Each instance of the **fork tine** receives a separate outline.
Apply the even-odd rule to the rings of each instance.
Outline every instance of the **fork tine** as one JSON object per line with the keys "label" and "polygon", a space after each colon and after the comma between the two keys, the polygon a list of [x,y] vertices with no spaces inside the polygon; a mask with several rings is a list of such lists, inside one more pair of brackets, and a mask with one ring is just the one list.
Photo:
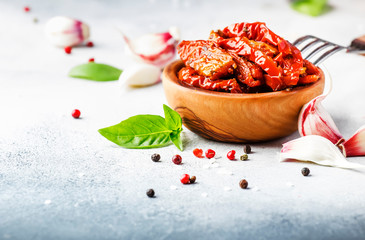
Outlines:
{"label": "fork tine", "polygon": [[325,43],[321,45],[308,54],[308,55],[304,58],[308,60],[313,57],[316,53],[325,48],[329,46],[335,46],[332,43],[326,42]]}
{"label": "fork tine", "polygon": [[335,46],[335,47],[329,50],[323,54],[314,62],[313,63],[314,65],[318,65],[326,59],[335,53],[343,49],[345,49],[345,47],[339,46]]}
{"label": "fork tine", "polygon": [[315,43],[322,41],[320,39],[316,39],[312,41],[307,44],[300,50],[302,53],[306,51],[309,47],[315,44],[317,44]]}
{"label": "fork tine", "polygon": [[311,35],[307,35],[305,36],[304,36],[300,38],[293,42],[293,46],[294,44],[295,46],[301,43],[306,40],[311,38],[315,38],[315,37]]}

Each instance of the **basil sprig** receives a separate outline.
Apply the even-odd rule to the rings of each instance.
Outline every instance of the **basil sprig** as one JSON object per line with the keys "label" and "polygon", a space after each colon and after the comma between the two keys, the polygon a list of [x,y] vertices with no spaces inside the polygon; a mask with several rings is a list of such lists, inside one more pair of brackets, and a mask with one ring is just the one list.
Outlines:
{"label": "basil sprig", "polygon": [[179,150],[183,151],[183,146],[180,134],[182,130],[182,119],[178,113],[167,106],[163,105],[165,118],[157,115],[137,115],[129,118],[115,125],[97,130],[101,135],[120,146],[127,148],[144,149],[162,147],[169,145],[173,143]]}
{"label": "basil sprig", "polygon": [[109,81],[118,80],[122,72],[123,71],[119,69],[109,65],[98,63],[93,62],[89,62],[89,63],[79,65],[72,68],[69,73],[69,76],[75,78],[79,78],[97,81]]}

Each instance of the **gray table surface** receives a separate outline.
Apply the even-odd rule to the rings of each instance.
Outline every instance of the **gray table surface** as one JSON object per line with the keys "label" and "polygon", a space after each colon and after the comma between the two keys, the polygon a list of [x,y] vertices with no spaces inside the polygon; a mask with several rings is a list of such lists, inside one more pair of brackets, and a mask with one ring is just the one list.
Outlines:
{"label": "gray table surface", "polygon": [[[305,16],[291,10],[287,1],[205,1],[201,0],[149,1],[39,1],[10,1],[0,0],[0,239],[365,239],[365,173],[304,163],[279,163],[277,156],[283,142],[299,137],[297,133],[280,140],[251,145],[254,152],[246,162],[226,160],[225,154],[233,148],[240,154],[242,150],[242,144],[225,144],[206,140],[184,128],[183,135],[186,149],[181,153],[174,146],[147,150],[129,150],[118,147],[99,135],[97,129],[115,124],[135,114],[163,114],[162,104],[166,103],[161,84],[139,89],[126,89],[117,82],[94,82],[66,77],[70,68],[93,57],[98,61],[124,68],[128,63],[124,54],[124,43],[117,29],[121,29],[132,36],[149,32],[163,31],[173,25],[180,27],[182,39],[206,39],[211,29],[218,29],[235,22],[265,21],[273,31],[292,41],[302,35],[311,34],[346,45],[355,37],[365,34],[365,2],[360,0],[342,1],[329,1],[333,7],[332,11],[318,18]],[[344,136],[348,137],[365,122],[365,57],[339,53],[324,63],[333,80],[334,90],[324,102]],[[55,15],[72,16],[83,20],[91,26],[91,39],[95,44],[94,48],[75,48],[71,55],[64,54],[63,50],[50,46],[44,36],[44,23]],[[197,147],[214,149],[217,153],[216,163],[193,157],[192,150]],[[198,176],[195,185],[182,185],[178,179],[183,172]],[[184,163],[181,167],[171,163],[171,156],[180,153]],[[82,118],[76,121],[69,114],[74,107],[81,110]],[[249,190],[239,189],[238,182],[245,177],[249,183]],[[161,163],[153,163],[149,156],[156,152],[162,155]],[[309,167],[312,173],[310,177],[303,177],[300,172],[302,167]],[[145,192],[149,188],[155,188],[156,198],[147,198]],[[348,159],[365,165],[364,156]],[[32,8],[28,14],[22,11],[26,3]],[[33,23],[33,18],[38,18],[38,23]]]}

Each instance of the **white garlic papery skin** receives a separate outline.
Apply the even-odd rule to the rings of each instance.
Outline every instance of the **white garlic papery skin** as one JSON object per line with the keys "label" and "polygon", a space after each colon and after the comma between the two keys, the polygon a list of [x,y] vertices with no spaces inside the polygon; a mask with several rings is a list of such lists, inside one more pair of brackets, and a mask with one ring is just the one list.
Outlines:
{"label": "white garlic papery skin", "polygon": [[315,98],[305,105],[303,107],[299,115],[298,124],[298,130],[301,136],[316,135],[322,136],[329,140],[334,144],[338,144],[345,140],[342,136],[334,122],[332,118],[322,105],[321,102],[327,95],[322,95]]}
{"label": "white garlic papery skin", "polygon": [[309,135],[288,142],[283,144],[283,147],[280,153],[280,161],[292,160],[293,159],[299,161],[307,161],[315,163],[321,165],[337,167],[344,168],[364,168],[365,166],[359,164],[348,162],[338,147],[335,146],[332,142],[325,138],[317,135]]}
{"label": "white garlic papery skin", "polygon": [[120,83],[123,85],[125,84],[132,87],[143,87],[152,85],[157,83],[161,81],[161,69],[158,67],[150,64],[138,63],[134,63],[126,68],[121,75],[119,79]]}
{"label": "white garlic papery skin", "polygon": [[127,44],[127,49],[126,53],[134,58],[134,59],[144,63],[152,64],[159,67],[163,67],[167,64],[172,60],[173,60],[176,54],[176,46],[178,41],[179,35],[177,28],[171,28],[171,33],[169,32],[151,34],[147,34],[142,36],[135,39],[130,39],[124,35],[123,36]]}
{"label": "white garlic papery skin", "polygon": [[67,17],[62,16],[58,16],[52,18],[46,23],[45,32],[48,39],[53,45],[60,47],[75,46],[80,44],[87,40],[88,40],[90,33],[88,25],[78,20]]}

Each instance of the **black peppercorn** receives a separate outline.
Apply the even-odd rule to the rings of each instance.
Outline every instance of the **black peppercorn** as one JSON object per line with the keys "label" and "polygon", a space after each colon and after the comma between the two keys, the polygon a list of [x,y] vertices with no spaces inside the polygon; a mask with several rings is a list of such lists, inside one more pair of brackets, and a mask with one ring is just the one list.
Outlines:
{"label": "black peppercorn", "polygon": [[160,155],[156,153],[151,156],[152,161],[157,162],[160,160]]}
{"label": "black peppercorn", "polygon": [[244,179],[243,179],[239,182],[239,186],[243,189],[246,189],[248,186],[248,182]]}
{"label": "black peppercorn", "polygon": [[153,189],[148,189],[146,193],[147,196],[151,198],[154,197],[155,193]]}
{"label": "black peppercorn", "polygon": [[191,184],[195,183],[196,179],[196,176],[192,176],[191,178],[190,176],[190,184]]}
{"label": "black peppercorn", "polygon": [[309,168],[303,167],[305,168],[302,168],[301,172],[303,176],[307,176],[311,173],[310,172]]}
{"label": "black peppercorn", "polygon": [[246,154],[247,154],[251,153],[251,149],[250,145],[244,145],[243,149]]}
{"label": "black peppercorn", "polygon": [[240,156],[240,160],[242,161],[246,161],[248,159],[248,155],[246,154],[244,154]]}

